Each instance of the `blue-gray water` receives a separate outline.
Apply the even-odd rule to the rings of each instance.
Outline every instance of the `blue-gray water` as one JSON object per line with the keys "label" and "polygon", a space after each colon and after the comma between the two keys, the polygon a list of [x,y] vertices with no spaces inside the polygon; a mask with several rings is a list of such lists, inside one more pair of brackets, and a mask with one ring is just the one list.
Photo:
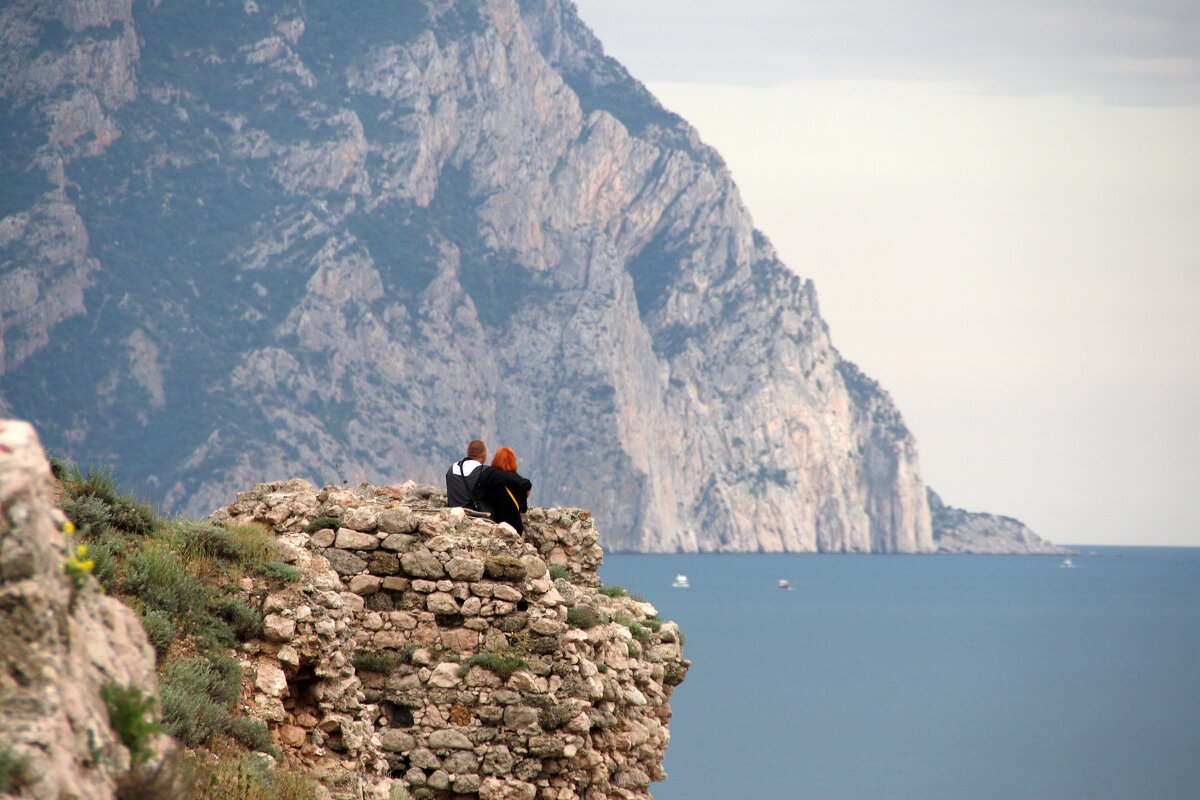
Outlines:
{"label": "blue-gray water", "polygon": [[[672,697],[671,741],[665,763],[669,778],[651,787],[656,800],[721,800],[738,797],[837,800],[1013,800],[1194,800],[1200,797],[1200,548],[1087,548],[1098,555],[1074,557],[1074,568],[1063,568],[1058,558],[993,556],[607,555],[600,576],[643,596],[684,630],[691,671]],[[690,577],[691,589],[669,588],[677,572]],[[791,592],[775,588],[780,578],[791,581]]]}

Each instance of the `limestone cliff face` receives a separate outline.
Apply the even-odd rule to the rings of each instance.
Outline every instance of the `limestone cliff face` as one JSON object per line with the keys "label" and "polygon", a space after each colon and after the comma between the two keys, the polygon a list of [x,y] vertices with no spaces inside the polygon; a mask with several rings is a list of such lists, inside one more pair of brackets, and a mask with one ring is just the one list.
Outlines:
{"label": "limestone cliff face", "polygon": [[[107,684],[134,688],[150,699],[158,695],[154,652],[136,614],[122,603],[100,593],[95,579],[81,574],[79,587],[64,572],[70,540],[62,531],[66,518],[53,504],[51,472],[37,436],[28,422],[0,419],[0,742],[8,772],[14,796],[48,800],[71,797],[83,800],[110,800],[116,796],[116,777],[130,765],[130,754],[113,729],[101,692]],[[166,736],[155,736],[152,749],[163,758],[174,746]]]}
{"label": "limestone cliff face", "polygon": [[935,547],[915,442],[886,393],[834,350],[811,284],[784,266],[752,220],[719,156],[606,55],[567,0],[356,2],[353,14],[330,2],[60,2],[21,0],[0,11],[2,178],[14,188],[0,209],[0,406],[36,421],[52,451],[106,464],[165,505],[203,515],[242,486],[285,477],[436,481],[472,437],[513,447],[540,504],[594,508],[611,550],[929,552]]}

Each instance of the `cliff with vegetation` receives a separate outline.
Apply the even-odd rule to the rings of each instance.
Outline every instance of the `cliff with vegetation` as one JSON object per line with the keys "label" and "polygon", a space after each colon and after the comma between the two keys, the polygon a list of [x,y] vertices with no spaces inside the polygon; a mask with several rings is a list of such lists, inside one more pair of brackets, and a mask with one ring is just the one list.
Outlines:
{"label": "cliff with vegetation", "polygon": [[656,551],[932,552],[934,535],[914,437],[886,392],[834,349],[811,282],[783,264],[753,221],[719,155],[605,53],[568,0],[361,0],[352,4],[290,0],[13,0],[0,13],[0,411],[32,419],[53,451],[113,466],[147,496],[202,517],[246,485],[300,474],[315,483],[418,480],[433,484],[473,437],[513,447],[541,505],[591,506],[612,549]]}
{"label": "cliff with vegetation", "polygon": [[679,629],[620,587],[602,587],[596,572],[603,556],[589,511],[532,508],[523,534],[447,507],[439,490],[415,484],[317,488],[301,480],[255,486],[206,521],[164,520],[116,491],[109,475],[56,464],[62,511],[53,504],[51,471],[30,425],[0,421],[0,474],[5,513],[0,530],[0,660],[0,787],[29,798],[221,797],[236,800],[463,798],[494,800],[649,798],[650,783],[662,779],[672,692],[688,672]]}

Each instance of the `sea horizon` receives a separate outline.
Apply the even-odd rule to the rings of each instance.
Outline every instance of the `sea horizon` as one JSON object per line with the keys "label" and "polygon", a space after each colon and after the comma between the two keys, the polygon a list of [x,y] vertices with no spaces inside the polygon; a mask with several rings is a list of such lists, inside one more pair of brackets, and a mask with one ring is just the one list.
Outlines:
{"label": "sea horizon", "polygon": [[[672,697],[671,741],[665,760],[668,780],[650,787],[656,800],[717,800],[741,793],[764,798],[963,800],[1034,798],[1038,800],[1179,800],[1200,796],[1200,547],[1083,545],[1083,556],[1035,558],[947,554],[940,558],[880,559],[844,554],[608,554],[599,574],[605,583],[617,583],[655,605],[662,619],[679,623],[693,667]],[[690,588],[670,587],[677,573],[688,576]]]}

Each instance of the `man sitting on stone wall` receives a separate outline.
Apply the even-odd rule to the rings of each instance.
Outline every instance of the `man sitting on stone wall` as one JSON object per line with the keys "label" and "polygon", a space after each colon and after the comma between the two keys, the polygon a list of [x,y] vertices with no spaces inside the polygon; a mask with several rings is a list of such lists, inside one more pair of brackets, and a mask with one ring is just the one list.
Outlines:
{"label": "man sitting on stone wall", "polygon": [[493,487],[505,486],[514,491],[520,491],[522,498],[528,494],[532,486],[531,481],[516,473],[498,469],[486,464],[487,450],[485,443],[476,438],[469,443],[466,457],[451,465],[446,474],[447,507],[461,507],[490,515],[492,510],[483,499]]}

